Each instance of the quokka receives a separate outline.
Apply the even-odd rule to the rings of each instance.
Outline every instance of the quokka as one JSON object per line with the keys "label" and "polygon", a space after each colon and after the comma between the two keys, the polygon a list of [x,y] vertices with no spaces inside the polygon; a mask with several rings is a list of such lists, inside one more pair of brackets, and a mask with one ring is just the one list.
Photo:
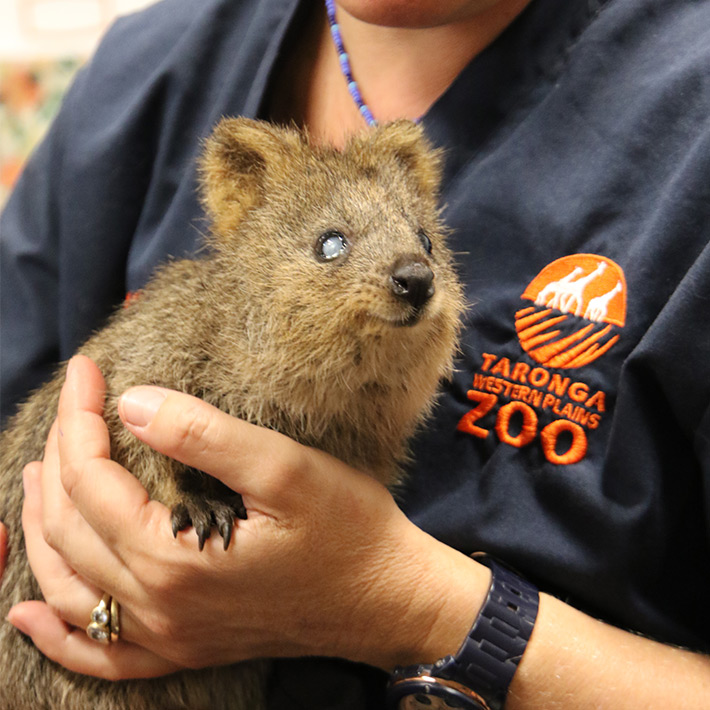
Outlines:
{"label": "quokka", "polygon": [[[206,252],[200,259],[169,262],[159,270],[137,299],[121,310],[79,350],[96,361],[107,381],[106,419],[112,439],[112,456],[141,480],[151,496],[172,509],[174,530],[195,527],[200,545],[216,525],[228,545],[234,516],[241,514],[239,497],[207,476],[151,451],[123,428],[116,413],[115,398],[132,385],[155,384],[193,394],[233,415],[282,432],[300,442],[326,451],[393,487],[399,481],[410,436],[430,412],[439,381],[451,372],[463,303],[437,206],[441,159],[414,124],[396,121],[354,137],[342,151],[317,145],[302,131],[244,119],[224,119],[207,142],[200,167],[203,204],[212,224]],[[145,710],[170,709],[253,710],[261,706],[267,661],[185,672],[162,678],[111,683],[70,673],[45,658],[18,632],[6,622],[0,626],[0,710]],[[8,527],[9,555],[0,595],[0,619],[17,601],[41,598],[25,556],[21,525],[23,465],[41,457],[65,372],[62,366],[54,379],[31,396],[0,437],[0,517]]]}

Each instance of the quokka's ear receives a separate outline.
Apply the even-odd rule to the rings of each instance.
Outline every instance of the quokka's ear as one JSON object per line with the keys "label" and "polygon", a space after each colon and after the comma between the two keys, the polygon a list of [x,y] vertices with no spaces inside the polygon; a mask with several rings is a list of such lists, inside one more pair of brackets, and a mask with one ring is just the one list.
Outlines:
{"label": "quokka's ear", "polygon": [[361,138],[356,140],[355,148],[360,155],[360,159],[367,161],[371,149],[375,162],[378,151],[391,154],[402,165],[410,171],[415,179],[422,194],[428,196],[436,196],[439,190],[443,167],[443,152],[435,149],[425,136],[423,128],[412,121],[399,120],[389,123],[383,124],[369,133],[362,134]]}
{"label": "quokka's ear", "polygon": [[304,143],[296,130],[283,128],[265,122],[242,118],[226,118],[219,123],[205,144],[205,149],[199,165],[203,204],[212,222],[213,232],[218,236],[226,236],[235,229],[249,210],[262,202],[269,173],[284,171],[284,163],[292,162]]}

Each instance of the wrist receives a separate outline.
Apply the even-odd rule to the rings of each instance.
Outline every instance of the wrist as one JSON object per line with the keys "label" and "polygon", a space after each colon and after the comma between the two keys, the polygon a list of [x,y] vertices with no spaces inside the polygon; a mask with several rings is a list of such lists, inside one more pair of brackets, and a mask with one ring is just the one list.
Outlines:
{"label": "wrist", "polygon": [[450,548],[446,548],[439,559],[440,565],[436,570],[432,567],[433,574],[428,588],[419,588],[418,592],[436,595],[429,599],[436,603],[427,606],[424,602],[417,611],[417,617],[411,621],[427,632],[418,641],[417,645],[408,649],[408,657],[403,653],[395,665],[408,665],[412,663],[432,663],[445,656],[454,652],[460,647],[476,618],[486,599],[491,579],[490,569],[469,557]]}
{"label": "wrist", "polygon": [[378,594],[378,608],[371,625],[372,633],[366,634],[369,648],[363,648],[359,659],[389,672],[396,666],[426,662],[431,663],[459,648],[485,600],[490,583],[490,569],[415,528],[408,545],[399,547],[395,562],[389,565],[387,572],[380,580],[387,589]]}
{"label": "wrist", "polygon": [[539,595],[537,588],[502,563],[482,553],[474,555],[491,569],[491,581],[486,599],[465,639],[455,654],[449,653],[432,664],[420,663],[396,668],[388,686],[388,703],[390,708],[422,708],[434,704],[481,710],[502,710],[512,681],[532,633],[538,613]]}

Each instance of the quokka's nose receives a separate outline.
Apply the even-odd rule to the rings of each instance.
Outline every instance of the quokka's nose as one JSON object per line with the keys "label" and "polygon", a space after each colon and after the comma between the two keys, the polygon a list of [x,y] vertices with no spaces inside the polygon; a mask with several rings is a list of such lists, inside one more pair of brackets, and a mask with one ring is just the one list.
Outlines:
{"label": "quokka's nose", "polygon": [[410,304],[416,309],[421,309],[435,293],[434,280],[434,275],[431,269],[417,257],[401,257],[393,266],[390,278],[390,285],[394,295]]}

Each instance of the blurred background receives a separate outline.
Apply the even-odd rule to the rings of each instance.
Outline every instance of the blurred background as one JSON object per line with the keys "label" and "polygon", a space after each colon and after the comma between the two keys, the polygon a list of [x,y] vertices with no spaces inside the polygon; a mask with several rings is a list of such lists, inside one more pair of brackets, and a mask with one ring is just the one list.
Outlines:
{"label": "blurred background", "polygon": [[156,0],[0,0],[0,209],[4,203],[20,171],[24,161],[43,134],[60,105],[62,96],[77,69],[90,57],[99,39],[116,16],[129,13],[150,4]]}

